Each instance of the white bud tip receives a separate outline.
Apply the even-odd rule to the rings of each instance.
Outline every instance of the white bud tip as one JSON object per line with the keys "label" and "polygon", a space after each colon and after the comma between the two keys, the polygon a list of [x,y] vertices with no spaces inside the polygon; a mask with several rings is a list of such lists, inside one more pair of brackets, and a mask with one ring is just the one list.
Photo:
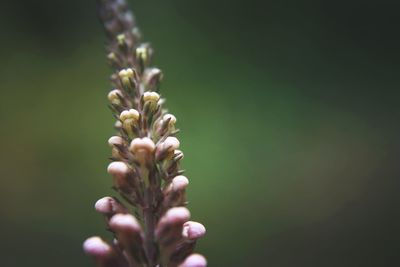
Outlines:
{"label": "white bud tip", "polygon": [[123,138],[119,136],[113,136],[109,138],[108,143],[110,146],[117,145],[122,145],[124,142]]}
{"label": "white bud tip", "polygon": [[203,256],[199,254],[193,254],[188,257],[187,257],[183,263],[178,266],[179,267],[205,267],[207,266],[207,262],[204,256]]}
{"label": "white bud tip", "polygon": [[187,221],[183,226],[183,230],[182,234],[185,238],[189,239],[194,240],[198,239],[202,237],[206,234],[206,230],[204,226],[200,223],[192,221]]}
{"label": "white bud tip", "polygon": [[154,143],[150,138],[146,137],[142,138],[137,138],[133,139],[130,145],[130,150],[134,153],[138,151],[139,150],[146,150],[150,152],[153,152],[155,148],[155,144]]}
{"label": "white bud tip", "polygon": [[175,223],[183,221],[186,222],[190,217],[190,213],[188,209],[184,207],[176,207],[169,209],[164,216],[166,222],[171,223]]}
{"label": "white bud tip", "polygon": [[179,148],[180,144],[179,140],[175,137],[170,137],[172,136],[168,137],[167,137],[165,141],[163,143],[165,147],[169,147],[169,150],[177,150],[175,149]]}
{"label": "white bud tip", "polygon": [[115,214],[110,220],[109,224],[112,230],[125,230],[137,232],[141,231],[140,225],[139,223],[133,215],[129,214]]}
{"label": "white bud tip", "polygon": [[160,99],[160,95],[158,93],[154,92],[146,92],[143,94],[143,98],[144,102],[150,101],[151,102],[156,102]]}
{"label": "white bud tip", "polygon": [[84,252],[95,257],[105,257],[109,255],[112,251],[111,247],[99,237],[91,237],[86,240],[83,245]]}
{"label": "white bud tip", "polygon": [[175,124],[177,120],[175,116],[171,114],[166,114],[163,116],[163,120],[165,121],[169,119],[169,123],[171,124]]}
{"label": "white bud tip", "polygon": [[172,183],[172,189],[175,191],[179,191],[184,189],[188,186],[189,182],[189,180],[184,176],[180,175],[173,178]]}
{"label": "white bud tip", "polygon": [[121,161],[114,161],[108,165],[107,172],[111,174],[112,175],[116,175],[121,176],[119,175],[124,175],[128,174],[130,170],[126,163],[125,163]]}

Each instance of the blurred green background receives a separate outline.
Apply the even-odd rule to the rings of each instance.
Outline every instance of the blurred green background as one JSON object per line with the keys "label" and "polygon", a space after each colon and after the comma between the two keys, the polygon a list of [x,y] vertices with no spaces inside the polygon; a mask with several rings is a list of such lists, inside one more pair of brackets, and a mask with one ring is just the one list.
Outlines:
{"label": "blurred green background", "polygon": [[[288,1],[266,0],[230,1],[138,0],[130,1],[146,40],[151,41],[156,51],[155,63],[166,72],[161,92],[167,97],[169,110],[177,116],[182,146],[185,153],[184,167],[191,182],[188,194],[193,218],[207,225],[208,236],[200,242],[197,251],[207,255],[210,266],[316,266],[400,266],[399,253],[399,178],[400,60],[399,1]],[[113,120],[106,106],[109,70],[105,63],[103,31],[96,18],[94,1],[67,0],[4,1],[0,9],[0,117],[1,121],[0,158],[0,266],[95,266],[81,251],[81,243],[86,237],[99,234],[108,237],[101,217],[93,211],[93,203],[101,196],[112,194],[111,181],[105,170],[110,152],[106,141],[113,132]]]}

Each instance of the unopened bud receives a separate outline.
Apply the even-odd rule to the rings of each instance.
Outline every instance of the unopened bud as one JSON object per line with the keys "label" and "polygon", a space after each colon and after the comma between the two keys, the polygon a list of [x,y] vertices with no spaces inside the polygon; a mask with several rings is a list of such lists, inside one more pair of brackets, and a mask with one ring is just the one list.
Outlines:
{"label": "unopened bud", "polygon": [[126,39],[125,34],[121,34],[117,35],[117,41],[120,46],[124,46],[126,42]]}
{"label": "unopened bud", "polygon": [[164,216],[160,219],[159,224],[158,224],[160,228],[163,228],[167,226],[178,224],[182,223],[182,224],[189,220],[190,216],[190,213],[188,209],[184,207],[175,207],[170,209],[169,209]]}
{"label": "unopened bud", "polygon": [[136,138],[133,140],[132,141],[130,147],[130,151],[133,153],[137,153],[141,150],[145,150],[150,153],[152,153],[153,152],[155,148],[155,144],[154,143],[150,138],[146,137],[142,138]]}
{"label": "unopened bud", "polygon": [[169,136],[164,141],[157,145],[156,154],[156,159],[160,161],[165,159],[168,158],[172,158],[174,154],[174,151],[179,148],[180,144],[179,140],[175,137]]}
{"label": "unopened bud", "polygon": [[163,116],[163,120],[165,121],[169,120],[169,124],[170,126],[174,126],[177,120],[175,116],[171,114],[166,114]]}
{"label": "unopened bud", "polygon": [[134,216],[130,214],[117,214],[110,218],[109,225],[110,229],[114,231],[118,239],[118,242],[121,246],[131,258],[134,266],[139,266],[146,258],[143,246],[142,232],[140,224]]}
{"label": "unopened bud", "polygon": [[207,262],[204,256],[203,256],[199,254],[193,254],[189,256],[188,256],[183,263],[178,266],[179,267],[205,267],[207,266]]}
{"label": "unopened bud", "polygon": [[133,215],[129,214],[115,214],[110,220],[109,224],[111,229],[118,232],[126,232],[139,233],[141,232],[141,228],[139,223]]}
{"label": "unopened bud", "polygon": [[149,44],[147,43],[143,44],[140,45],[140,46],[136,48],[136,57],[138,60],[142,68],[143,69],[150,64],[152,54],[152,50]]}
{"label": "unopened bud", "polygon": [[119,78],[120,78],[123,85],[128,88],[132,88],[135,86],[132,84],[134,77],[135,79],[135,73],[133,69],[129,68],[121,70],[120,71],[118,74]]}
{"label": "unopened bud", "polygon": [[148,91],[156,91],[158,90],[162,79],[163,79],[163,75],[160,69],[156,68],[150,68],[145,71],[143,79],[144,83],[145,86]]}
{"label": "unopened bud", "polygon": [[170,137],[172,136],[168,137],[167,137],[165,141],[163,143],[164,147],[168,149],[168,151],[173,151],[179,148],[180,144],[179,140],[175,137]]}
{"label": "unopened bud", "polygon": [[157,103],[159,101],[160,97],[160,95],[158,93],[154,92],[145,92],[143,95],[143,99],[145,103],[148,102]]}
{"label": "unopened bud", "polygon": [[192,240],[196,240],[202,237],[206,234],[206,230],[204,226],[200,223],[192,221],[188,221],[184,223],[183,228],[182,235],[187,239]]}
{"label": "unopened bud", "polygon": [[107,172],[116,177],[123,177],[127,176],[130,172],[131,170],[126,163],[119,161],[114,161],[108,165]]}
{"label": "unopened bud", "polygon": [[121,112],[120,117],[121,122],[122,120],[122,126],[128,135],[132,137],[134,136],[135,129],[137,125],[140,115],[138,111],[134,109],[129,109],[131,110],[126,110]]}
{"label": "unopened bud", "polygon": [[125,142],[123,138],[119,136],[113,136],[109,138],[108,143],[111,146],[120,146],[124,144],[125,144]]}
{"label": "unopened bud", "polygon": [[137,121],[138,120],[140,115],[138,111],[134,109],[129,109],[131,110],[125,110],[121,112],[120,116],[120,120],[123,121],[130,119]]}
{"label": "unopened bud", "polygon": [[151,160],[152,158],[153,153],[155,149],[155,145],[153,141],[149,138],[147,137],[143,137],[145,138],[137,138],[133,139],[131,143],[129,148],[130,150],[133,154],[135,158],[135,159],[139,161],[139,163],[143,164],[147,161]]}
{"label": "unopened bud", "polygon": [[127,209],[124,205],[114,198],[110,197],[104,197],[100,199],[95,203],[95,210],[98,212],[107,216],[111,216],[118,213],[127,213]]}
{"label": "unopened bud", "polygon": [[114,52],[112,52],[107,55],[107,58],[109,62],[113,67],[118,68],[120,64],[120,62],[118,58]]}
{"label": "unopened bud", "polygon": [[182,175],[178,175],[172,179],[172,190],[175,191],[181,191],[185,189],[188,186],[189,182],[189,181],[186,177]]}
{"label": "unopened bud", "polygon": [[111,104],[117,105],[121,105],[122,94],[120,90],[116,89],[115,89],[111,91],[110,91],[107,97]]}
{"label": "unopened bud", "polygon": [[83,245],[83,248],[86,254],[90,255],[96,258],[104,258],[110,256],[112,253],[112,248],[104,241],[99,237],[91,237],[86,240]]}

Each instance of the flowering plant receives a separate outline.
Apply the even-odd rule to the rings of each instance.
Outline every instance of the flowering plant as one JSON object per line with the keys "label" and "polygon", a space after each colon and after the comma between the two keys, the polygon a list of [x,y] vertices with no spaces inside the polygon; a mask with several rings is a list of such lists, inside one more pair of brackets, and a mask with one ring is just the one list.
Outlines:
{"label": "flowering plant", "polygon": [[93,256],[98,266],[109,267],[206,267],[206,261],[204,257],[193,252],[197,240],[206,234],[202,224],[190,220],[190,213],[186,206],[185,190],[189,182],[179,166],[184,154],[179,149],[180,142],[177,138],[176,119],[174,115],[167,113],[163,106],[164,101],[159,92],[163,75],[160,69],[150,66],[153,51],[149,44],[140,42],[141,36],[133,16],[124,0],[97,0],[99,17],[104,27],[107,38],[107,58],[115,72],[111,76],[113,88],[108,95],[110,107],[116,119],[115,127],[119,134],[111,137],[108,142],[112,149],[112,161],[106,170],[113,176],[113,188],[119,193],[121,200],[115,197],[104,197],[96,202],[95,209],[105,217],[108,230],[114,234],[114,240],[108,243],[97,237],[92,237],[86,240],[83,246],[86,253]]}

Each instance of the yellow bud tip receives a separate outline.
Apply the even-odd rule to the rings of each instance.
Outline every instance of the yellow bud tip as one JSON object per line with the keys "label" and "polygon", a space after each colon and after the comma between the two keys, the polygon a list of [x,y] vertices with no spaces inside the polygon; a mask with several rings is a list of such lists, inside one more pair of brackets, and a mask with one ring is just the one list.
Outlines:
{"label": "yellow bud tip", "polygon": [[108,100],[112,103],[116,104],[120,102],[120,97],[122,97],[122,94],[120,90],[116,89],[113,89],[115,90],[110,91],[108,95],[107,96]]}
{"label": "yellow bud tip", "polygon": [[120,70],[118,74],[121,79],[135,78],[134,77],[134,73],[133,69],[129,68],[125,69]]}
{"label": "yellow bud tip", "polygon": [[138,120],[140,115],[138,111],[134,109],[129,109],[131,110],[125,110],[121,112],[120,116],[120,120],[123,121],[130,119],[137,121]]}
{"label": "yellow bud tip", "polygon": [[158,102],[159,98],[160,100],[160,95],[158,93],[154,92],[146,92],[143,94],[143,98],[144,102]]}

